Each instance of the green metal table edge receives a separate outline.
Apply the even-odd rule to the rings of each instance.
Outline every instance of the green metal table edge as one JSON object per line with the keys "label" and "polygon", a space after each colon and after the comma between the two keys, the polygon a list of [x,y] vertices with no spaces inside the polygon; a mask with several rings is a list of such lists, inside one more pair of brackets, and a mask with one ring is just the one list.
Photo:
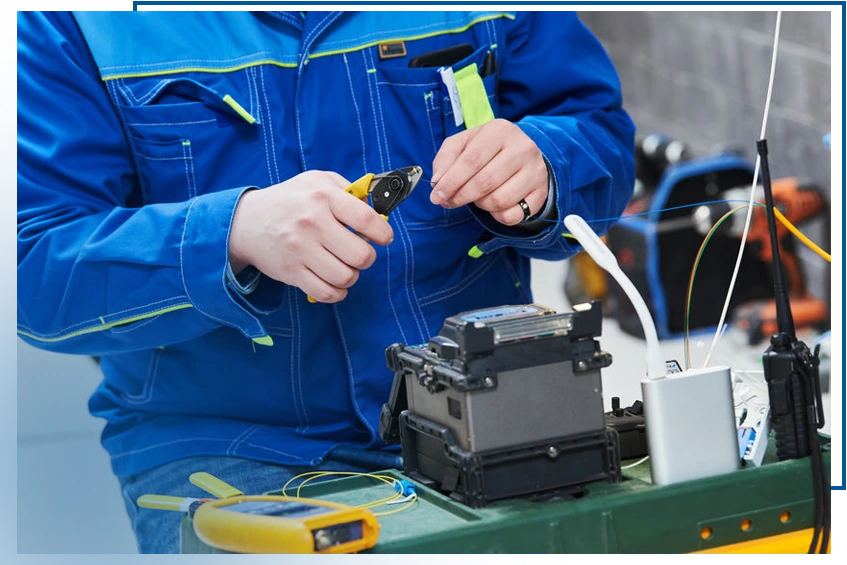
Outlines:
{"label": "green metal table edge", "polygon": [[[814,503],[810,459],[775,461],[772,452],[761,467],[748,467],[733,473],[667,486],[654,486],[649,481],[649,467],[646,463],[624,472],[624,480],[618,484],[600,482],[587,485],[586,495],[574,500],[537,502],[521,499],[501,501],[481,509],[472,509],[431,489],[418,485],[419,501],[407,511],[380,518],[382,529],[378,543],[368,552],[381,553],[687,553],[811,528],[814,524]],[[356,496],[365,489],[390,488],[363,477],[346,477],[303,487],[301,496],[350,503],[362,503]],[[190,518],[184,516],[181,526],[181,552],[186,553],[219,553],[196,538]],[[821,435],[827,472],[830,466],[829,437]],[[382,473],[401,479],[407,479],[401,472],[392,470]],[[710,536],[702,535],[707,526]]]}

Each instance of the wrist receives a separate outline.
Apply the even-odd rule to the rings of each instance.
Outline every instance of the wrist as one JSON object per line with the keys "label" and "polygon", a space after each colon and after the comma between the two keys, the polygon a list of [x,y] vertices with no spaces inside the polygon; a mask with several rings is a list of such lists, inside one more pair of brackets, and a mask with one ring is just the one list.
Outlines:
{"label": "wrist", "polygon": [[249,253],[250,245],[246,243],[249,239],[248,232],[250,224],[249,219],[251,206],[257,191],[258,190],[252,189],[244,192],[238,202],[236,208],[229,236],[228,249],[228,261],[233,274],[237,275],[240,273],[252,263]]}
{"label": "wrist", "polygon": [[541,208],[532,218],[535,219],[556,220],[558,215],[556,205],[556,187],[555,176],[550,163],[546,157],[541,154],[547,171],[547,197]]}

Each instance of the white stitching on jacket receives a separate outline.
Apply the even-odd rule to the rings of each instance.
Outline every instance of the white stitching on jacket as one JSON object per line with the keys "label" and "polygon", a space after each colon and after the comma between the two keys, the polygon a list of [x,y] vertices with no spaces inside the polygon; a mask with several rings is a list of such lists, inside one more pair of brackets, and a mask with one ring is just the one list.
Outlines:
{"label": "white stitching on jacket", "polygon": [[[365,72],[366,83],[368,87],[369,101],[371,105],[374,129],[375,130],[376,142],[380,160],[380,167],[382,171],[387,170],[383,153],[382,144],[379,135],[378,124],[376,118],[376,114],[375,99],[372,88],[371,81],[369,77],[369,73]],[[367,70],[368,66],[368,61],[364,50],[361,52],[365,69]]]}
{"label": "white stitching on jacket", "polygon": [[272,112],[268,98],[264,78],[264,71],[262,67],[257,67],[256,71],[261,82],[261,91],[264,98],[265,106],[267,110],[268,136],[270,140],[271,157],[273,162],[275,176],[272,180],[272,184],[275,184],[281,181],[276,156],[273,126],[272,115],[271,117]]}
{"label": "white stitching on jacket", "polygon": [[351,75],[348,60],[346,54],[342,55],[344,62],[352,99],[356,113],[357,125],[359,130],[362,149],[363,170],[367,173],[368,169],[366,159],[366,147],[363,130],[362,120],[358,104],[356,100],[356,97]]}

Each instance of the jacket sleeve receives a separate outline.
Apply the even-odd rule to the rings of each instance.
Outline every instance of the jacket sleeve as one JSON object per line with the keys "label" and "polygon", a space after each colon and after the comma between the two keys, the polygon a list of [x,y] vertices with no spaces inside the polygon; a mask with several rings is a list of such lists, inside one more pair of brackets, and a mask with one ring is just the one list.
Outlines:
{"label": "jacket sleeve", "polygon": [[[495,238],[478,247],[482,252],[508,245],[527,256],[551,260],[567,258],[580,248],[561,235],[566,231],[562,221],[568,214],[578,214],[588,221],[618,217],[630,199],[634,183],[634,127],[627,113],[623,110],[620,83],[612,63],[598,41],[573,12],[519,12],[514,20],[506,24],[505,52],[500,53],[499,97],[501,117],[514,122],[537,144],[550,166],[558,221],[552,221],[538,234],[529,236],[517,229],[504,226],[485,213],[475,209],[475,215]],[[603,234],[612,224],[613,219],[591,223],[597,233]]]}
{"label": "jacket sleeve", "polygon": [[249,302],[237,281],[227,277],[229,230],[237,201],[245,187],[204,195],[183,202],[140,205],[132,156],[118,116],[72,15],[65,13],[18,13],[18,175],[17,244],[18,334],[33,345],[55,351],[97,355],[162,346],[192,339],[222,327],[230,327],[263,344],[271,340],[257,317],[280,301],[281,292],[251,295]]}

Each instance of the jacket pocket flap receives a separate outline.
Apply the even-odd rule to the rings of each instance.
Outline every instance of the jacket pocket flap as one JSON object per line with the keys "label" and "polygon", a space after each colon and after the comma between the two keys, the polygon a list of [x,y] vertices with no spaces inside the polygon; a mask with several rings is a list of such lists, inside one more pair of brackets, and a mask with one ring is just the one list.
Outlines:
{"label": "jacket pocket flap", "polygon": [[[238,119],[251,125],[256,125],[260,123],[256,117],[239,103],[232,95],[222,92],[193,79],[185,77],[160,79],[152,84],[146,83],[129,84],[122,80],[118,89],[127,105],[123,107],[131,120],[133,114],[141,122],[175,117],[174,113],[186,112],[177,116],[181,123],[195,122],[202,117],[200,108],[204,106]],[[145,119],[145,114],[151,117]],[[206,119],[210,119],[207,113]]]}

